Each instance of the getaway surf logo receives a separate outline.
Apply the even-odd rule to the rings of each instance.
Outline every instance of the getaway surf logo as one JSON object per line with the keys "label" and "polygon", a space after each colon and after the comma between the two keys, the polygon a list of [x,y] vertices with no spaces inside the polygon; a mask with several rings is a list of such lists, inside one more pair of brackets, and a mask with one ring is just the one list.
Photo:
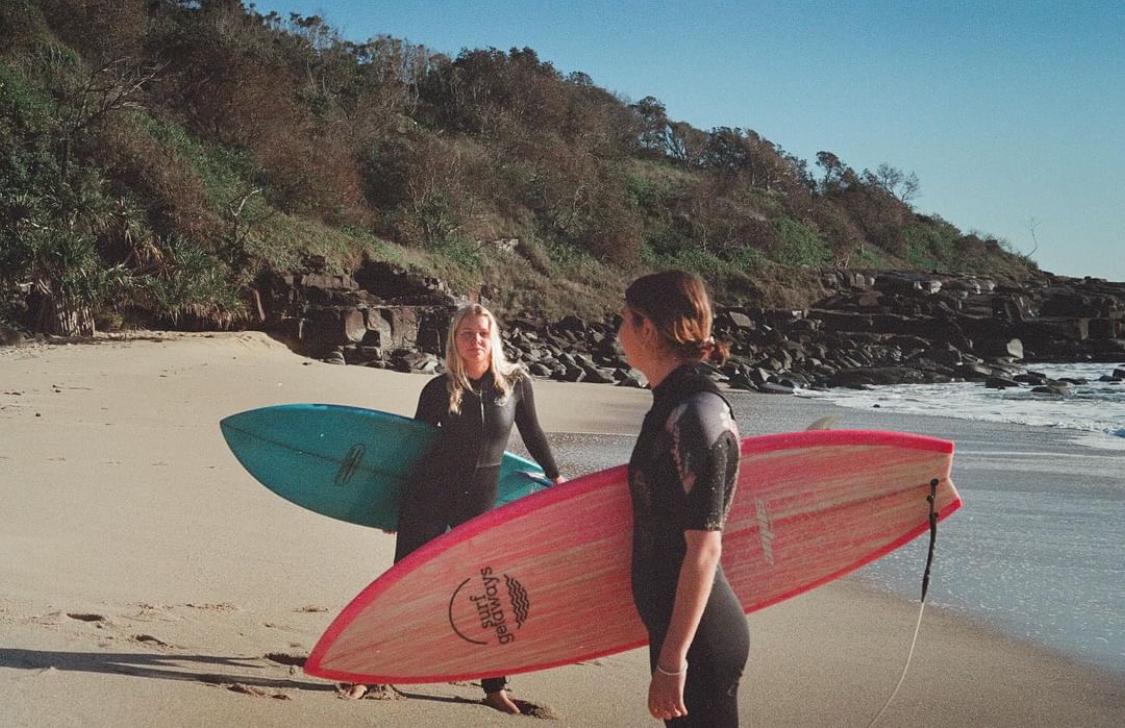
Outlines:
{"label": "getaway surf logo", "polygon": [[528,621],[530,610],[530,596],[525,587],[515,578],[507,574],[496,574],[490,565],[480,568],[478,575],[465,579],[454,591],[449,602],[449,622],[454,633],[467,642],[480,645],[513,643],[516,639],[516,632]]}

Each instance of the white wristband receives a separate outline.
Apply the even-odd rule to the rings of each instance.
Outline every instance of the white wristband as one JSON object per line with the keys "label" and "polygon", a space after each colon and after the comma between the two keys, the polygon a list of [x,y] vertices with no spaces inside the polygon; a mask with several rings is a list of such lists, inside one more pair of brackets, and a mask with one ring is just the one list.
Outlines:
{"label": "white wristband", "polygon": [[679,671],[674,672],[665,670],[657,662],[655,670],[659,673],[668,676],[680,676],[685,673],[687,668],[686,662]]}

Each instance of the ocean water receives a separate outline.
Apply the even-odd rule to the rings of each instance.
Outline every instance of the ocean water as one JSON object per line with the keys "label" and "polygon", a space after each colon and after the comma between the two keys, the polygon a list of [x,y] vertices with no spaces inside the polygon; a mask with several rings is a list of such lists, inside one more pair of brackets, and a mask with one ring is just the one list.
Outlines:
{"label": "ocean water", "polygon": [[[1079,447],[1071,453],[1000,448],[992,442],[959,440],[953,475],[966,506],[938,526],[937,548],[928,602],[957,611],[1019,639],[1051,648],[1077,660],[1125,674],[1125,456]],[[925,536],[857,572],[856,577],[910,599],[918,600],[928,540]]]}
{"label": "ocean water", "polygon": [[[1125,674],[1125,383],[1113,384],[1095,381],[1116,367],[1104,364],[1034,365],[1030,368],[1052,378],[1069,377],[1090,380],[1065,397],[1032,394],[1030,388],[991,390],[974,383],[890,386],[864,391],[801,392],[800,397],[850,408],[847,426],[889,429],[928,427],[930,433],[957,441],[953,478],[967,503],[964,508],[939,526],[937,554],[929,601],[968,615],[1020,639],[1043,645],[1079,660]],[[859,571],[858,578],[917,601],[927,545],[924,537]],[[948,418],[974,421],[968,428],[951,424]]]}
{"label": "ocean water", "polygon": [[1042,364],[1029,366],[1029,370],[1041,373],[1052,379],[1069,378],[1088,381],[1072,387],[1073,392],[1062,396],[1033,393],[1030,386],[1005,389],[990,389],[978,382],[920,385],[894,385],[878,387],[868,390],[834,389],[826,391],[800,390],[797,396],[824,400],[844,407],[857,408],[880,408],[897,413],[933,415],[992,422],[999,422],[1058,428],[1111,436],[1118,439],[1087,438],[1086,443],[1094,447],[1125,448],[1125,382],[1098,382],[1099,377],[1112,374],[1115,368],[1125,369],[1125,364],[1083,364]]}
{"label": "ocean water", "polygon": [[[836,427],[914,432],[955,440],[957,450],[952,475],[966,505],[940,525],[928,601],[1014,637],[1125,676],[1125,436],[1125,385],[1092,384],[1077,387],[1072,397],[1046,399],[1025,390],[1000,392],[972,384],[924,385],[802,394],[802,399],[728,392],[744,436],[801,429],[827,413],[840,417]],[[551,433],[552,445],[564,473],[572,476],[627,462],[634,440],[630,435]],[[917,602],[928,541],[922,537],[848,577]],[[1054,378],[1065,376],[1093,379],[1113,371],[1114,366],[1085,364],[1032,367]]]}

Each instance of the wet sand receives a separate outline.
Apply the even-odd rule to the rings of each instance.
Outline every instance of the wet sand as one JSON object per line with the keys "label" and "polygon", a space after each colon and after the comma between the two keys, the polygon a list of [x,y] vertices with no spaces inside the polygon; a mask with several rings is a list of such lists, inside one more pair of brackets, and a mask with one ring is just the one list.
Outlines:
{"label": "wet sand", "polygon": [[[252,480],[229,454],[216,424],[226,414],[273,403],[311,401],[359,405],[410,415],[426,377],[309,362],[258,333],[214,335],[158,334],[83,344],[0,349],[0,671],[4,726],[424,725],[505,726],[536,719],[504,716],[478,704],[479,688],[471,684],[403,685],[391,700],[341,701],[330,684],[306,677],[297,665],[339,609],[392,561],[393,537],[310,514],[277,498]],[[749,617],[753,651],[741,699],[746,724],[761,726],[866,726],[899,679],[918,605],[847,579]],[[1087,666],[936,608],[928,608],[908,679],[880,725],[1113,726],[1125,723],[1125,676]],[[535,383],[539,410],[567,474],[622,461],[650,398],[646,392],[598,385]],[[646,657],[641,650],[574,666],[513,677],[515,695],[548,706],[564,726],[657,726],[645,713]],[[839,414],[850,427],[871,426],[866,415],[789,397],[737,395],[757,433],[800,428],[825,413]],[[961,442],[1022,440],[1031,429],[918,417],[897,417],[889,428],[945,435]]]}

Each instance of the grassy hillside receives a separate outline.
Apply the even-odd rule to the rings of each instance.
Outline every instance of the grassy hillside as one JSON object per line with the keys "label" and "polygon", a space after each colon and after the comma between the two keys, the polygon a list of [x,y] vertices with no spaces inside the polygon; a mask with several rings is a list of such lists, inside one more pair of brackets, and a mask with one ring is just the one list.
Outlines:
{"label": "grassy hillside", "polygon": [[262,273],[317,266],[344,273],[367,258],[392,261],[448,280],[456,291],[495,286],[503,310],[595,313],[616,307],[624,282],[643,270],[675,266],[700,272],[723,301],[795,305],[813,296],[819,267],[907,268],[1026,275],[1035,265],[1006,251],[1003,242],[966,234],[941,219],[914,213],[918,179],[890,165],[858,172],[827,151],[811,165],[747,128],[698,129],[667,118],[661,102],[650,97],[634,103],[599,88],[582,72],[564,73],[528,49],[464,51],[456,59],[385,35],[350,43],[316,17],[261,15],[234,0],[10,0],[0,6],[0,318],[64,334],[139,323],[172,326],[231,326],[246,321],[248,290]]}

